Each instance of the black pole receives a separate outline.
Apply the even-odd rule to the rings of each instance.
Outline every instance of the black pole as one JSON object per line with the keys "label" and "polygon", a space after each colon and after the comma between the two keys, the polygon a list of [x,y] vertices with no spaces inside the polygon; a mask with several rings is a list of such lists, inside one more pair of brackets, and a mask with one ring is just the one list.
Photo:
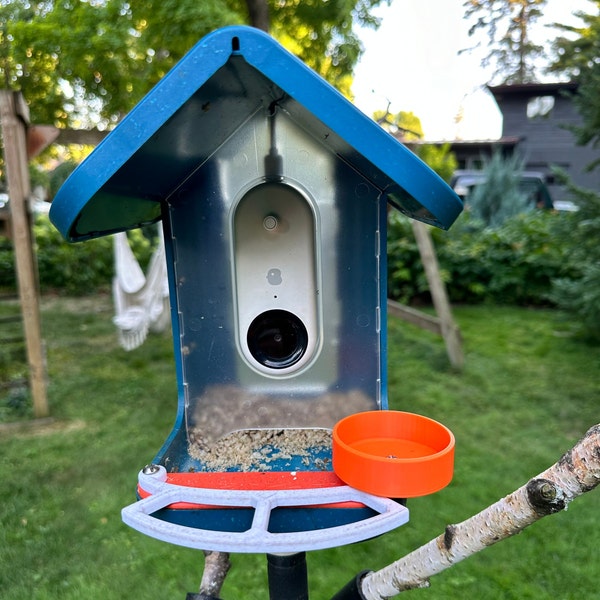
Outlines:
{"label": "black pole", "polygon": [[348,584],[333,596],[331,600],[365,600],[365,597],[362,592],[362,581],[363,577],[372,571],[366,570],[356,575]]}
{"label": "black pole", "polygon": [[308,600],[308,583],[306,557],[305,551],[297,553],[281,555],[271,554],[267,554],[268,570],[269,596],[269,600]]}

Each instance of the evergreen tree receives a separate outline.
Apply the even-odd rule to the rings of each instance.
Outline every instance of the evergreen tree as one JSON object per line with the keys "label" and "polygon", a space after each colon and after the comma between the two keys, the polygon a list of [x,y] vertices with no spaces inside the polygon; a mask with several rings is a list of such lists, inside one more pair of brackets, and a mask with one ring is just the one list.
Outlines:
{"label": "evergreen tree", "polygon": [[499,227],[509,218],[532,208],[525,194],[520,191],[519,186],[522,170],[522,164],[520,159],[514,155],[506,159],[497,151],[486,164],[483,171],[483,182],[475,186],[466,199],[467,207],[474,219],[482,223],[484,227]]}
{"label": "evergreen tree", "polygon": [[463,3],[466,18],[473,23],[469,30],[469,35],[474,36],[481,32],[487,36],[488,55],[483,59],[483,66],[493,65],[495,69],[495,78],[500,79],[499,83],[523,83],[536,81],[535,60],[543,55],[543,47],[533,42],[530,36],[531,26],[542,16],[547,0],[467,0]]}
{"label": "evergreen tree", "polygon": [[[552,299],[582,325],[582,332],[586,338],[600,342],[600,244],[600,195],[597,190],[588,190],[573,185],[562,172],[557,175],[566,184],[579,210],[557,221],[556,234],[569,248],[568,256],[575,276],[554,281]],[[600,0],[592,0],[596,11],[588,14],[583,12],[577,13],[583,24],[579,27],[561,27],[567,35],[558,37],[554,45],[556,58],[548,71],[579,80],[580,85],[574,100],[582,117],[582,125],[573,129],[579,144],[600,147],[600,65],[598,61],[600,50]],[[592,170],[600,167],[600,157],[586,167]]]}
{"label": "evergreen tree", "polygon": [[567,185],[579,211],[566,215],[555,223],[555,233],[558,243],[564,244],[568,249],[569,271],[575,275],[554,280],[550,298],[577,322],[581,325],[581,333],[584,338],[600,343],[600,244],[600,195],[595,191],[577,187],[564,178],[562,182]]}

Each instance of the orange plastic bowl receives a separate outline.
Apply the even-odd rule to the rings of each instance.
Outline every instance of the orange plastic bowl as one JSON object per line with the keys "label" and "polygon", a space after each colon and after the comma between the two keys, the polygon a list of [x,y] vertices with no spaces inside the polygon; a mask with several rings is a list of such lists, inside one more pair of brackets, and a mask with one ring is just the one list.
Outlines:
{"label": "orange plastic bowl", "polygon": [[450,483],[453,473],[455,438],[451,431],[440,423],[429,418],[408,412],[378,410],[353,414],[339,421],[333,428],[332,453],[333,468],[338,477],[350,486],[375,495],[392,498],[406,498],[427,495],[438,491]]}

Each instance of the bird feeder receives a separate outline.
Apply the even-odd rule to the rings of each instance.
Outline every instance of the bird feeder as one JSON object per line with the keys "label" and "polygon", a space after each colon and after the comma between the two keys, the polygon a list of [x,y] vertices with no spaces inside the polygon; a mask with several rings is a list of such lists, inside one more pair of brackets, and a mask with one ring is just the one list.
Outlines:
{"label": "bird feeder", "polygon": [[246,27],[227,27],[204,37],[156,86],[74,172],[51,204],[50,219],[69,241],[79,241],[139,227],[162,220],[166,249],[178,389],[178,408],[173,430],[149,465],[139,472],[138,501],[122,511],[126,523],[153,537],[189,547],[230,552],[295,552],[335,546],[373,537],[407,522],[409,510],[391,498],[346,484],[332,468],[332,428],[348,416],[387,410],[386,347],[386,217],[389,204],[412,218],[447,229],[463,209],[460,200],[444,182],[421,161],[265,33]]}

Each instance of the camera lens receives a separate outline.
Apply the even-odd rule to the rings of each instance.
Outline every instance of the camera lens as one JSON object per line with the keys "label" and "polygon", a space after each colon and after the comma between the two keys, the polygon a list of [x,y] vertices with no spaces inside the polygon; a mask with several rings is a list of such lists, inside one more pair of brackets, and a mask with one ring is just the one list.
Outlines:
{"label": "camera lens", "polygon": [[287,311],[278,309],[264,312],[255,318],[248,329],[247,338],[248,347],[253,357],[264,366],[276,369],[282,369],[292,366],[300,360],[306,351],[308,340],[307,330],[301,320],[295,315]]}

